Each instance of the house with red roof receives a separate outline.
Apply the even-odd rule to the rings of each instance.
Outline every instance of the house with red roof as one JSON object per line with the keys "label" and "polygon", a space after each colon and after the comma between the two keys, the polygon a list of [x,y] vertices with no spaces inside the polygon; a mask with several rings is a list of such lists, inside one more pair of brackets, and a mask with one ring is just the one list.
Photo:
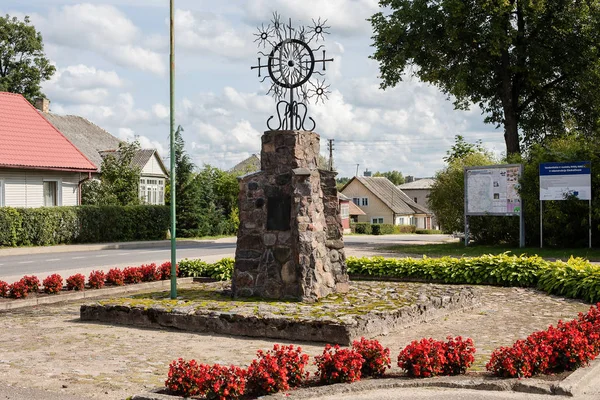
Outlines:
{"label": "house with red roof", "polygon": [[58,130],[49,122],[20,94],[0,92],[0,206],[22,207],[63,206],[74,206],[79,204],[81,184],[99,168]]}

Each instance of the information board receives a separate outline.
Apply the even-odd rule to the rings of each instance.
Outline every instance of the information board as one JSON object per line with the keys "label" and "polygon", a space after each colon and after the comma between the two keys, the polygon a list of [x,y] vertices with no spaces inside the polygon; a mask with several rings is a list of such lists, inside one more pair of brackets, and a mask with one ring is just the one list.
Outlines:
{"label": "information board", "polygon": [[521,211],[521,199],[519,193],[519,179],[521,174],[522,166],[517,164],[501,165],[481,167],[465,167],[465,215],[520,215]]}
{"label": "information board", "polygon": [[540,186],[540,200],[564,200],[571,195],[576,197],[581,200],[591,200],[591,162],[587,161],[581,161],[579,162],[559,163],[557,162],[540,164],[539,168]]}

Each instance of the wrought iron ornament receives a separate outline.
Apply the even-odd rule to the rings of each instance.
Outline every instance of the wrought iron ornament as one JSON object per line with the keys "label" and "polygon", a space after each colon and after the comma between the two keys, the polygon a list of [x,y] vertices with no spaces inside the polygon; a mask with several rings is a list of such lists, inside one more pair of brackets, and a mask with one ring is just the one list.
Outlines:
{"label": "wrought iron ornament", "polygon": [[[307,128],[305,124],[308,112],[307,104],[312,98],[315,104],[328,98],[329,88],[324,79],[310,79],[318,75],[323,77],[326,70],[326,63],[333,62],[333,58],[327,59],[324,45],[316,46],[319,41],[324,41],[330,27],[326,26],[327,20],[312,20],[312,25],[308,27],[303,26],[293,27],[290,19],[288,25],[282,24],[279,13],[274,13],[271,21],[267,26],[261,25],[257,30],[255,42],[264,49],[271,48],[270,54],[258,51],[259,56],[266,57],[266,63],[258,56],[258,65],[250,67],[258,70],[258,77],[262,78],[261,83],[270,77],[271,85],[267,93],[271,95],[278,100],[277,109],[278,126],[271,126],[272,116],[267,120],[267,127],[272,130],[306,130],[311,131],[315,129],[316,123],[312,117],[307,117],[313,125]],[[315,53],[322,51],[322,59],[316,59]],[[268,75],[262,76],[262,69],[267,69]]]}

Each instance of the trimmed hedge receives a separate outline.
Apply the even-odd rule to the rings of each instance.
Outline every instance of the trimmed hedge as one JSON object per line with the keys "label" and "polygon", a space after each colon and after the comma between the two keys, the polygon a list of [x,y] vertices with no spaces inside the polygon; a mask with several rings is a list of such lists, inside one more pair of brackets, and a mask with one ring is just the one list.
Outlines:
{"label": "trimmed hedge", "polygon": [[417,232],[416,231],[416,226],[412,225],[395,225],[394,228],[394,233],[401,234],[405,233],[409,234]]}
{"label": "trimmed hedge", "polygon": [[371,234],[375,235],[392,234],[415,233],[416,229],[415,225],[403,225],[381,224],[373,224],[366,222],[361,222],[359,223],[351,223],[350,227],[352,233],[361,234]]}
{"label": "trimmed hedge", "polygon": [[39,246],[63,244],[145,240],[157,240],[164,239],[169,226],[170,216],[168,206],[89,206],[67,207],[18,208],[4,207],[0,208],[0,246]]}
{"label": "trimmed hedge", "polygon": [[394,232],[394,225],[390,224],[372,224],[371,228],[372,230],[372,234],[374,235],[393,234]]}
{"label": "trimmed hedge", "polygon": [[425,257],[421,259],[406,258],[398,259],[387,259],[382,257],[364,258],[347,257],[348,274],[374,276],[384,276],[432,281],[455,284],[483,284],[507,286],[533,287],[549,293],[572,298],[577,298],[594,303],[600,301],[600,267],[580,258],[572,258],[565,262],[561,261],[549,262],[538,256],[520,256],[501,254],[459,258],[446,257],[433,259]]}
{"label": "trimmed hedge", "polygon": [[415,233],[418,234],[440,234],[444,233],[440,230],[430,229],[416,229]]}

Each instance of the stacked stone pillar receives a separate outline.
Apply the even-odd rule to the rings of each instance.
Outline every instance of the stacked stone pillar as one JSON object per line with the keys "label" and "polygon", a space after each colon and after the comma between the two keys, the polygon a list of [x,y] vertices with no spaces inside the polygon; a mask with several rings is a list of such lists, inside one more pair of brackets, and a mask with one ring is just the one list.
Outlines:
{"label": "stacked stone pillar", "polygon": [[272,299],[292,299],[304,301],[314,301],[331,293],[348,291],[348,284],[339,205],[335,183],[335,172],[325,171],[317,169],[320,146],[318,133],[304,131],[266,131],[262,138],[261,171],[240,178],[239,208],[240,216],[235,265],[232,281],[232,290],[235,297],[260,297]]}

